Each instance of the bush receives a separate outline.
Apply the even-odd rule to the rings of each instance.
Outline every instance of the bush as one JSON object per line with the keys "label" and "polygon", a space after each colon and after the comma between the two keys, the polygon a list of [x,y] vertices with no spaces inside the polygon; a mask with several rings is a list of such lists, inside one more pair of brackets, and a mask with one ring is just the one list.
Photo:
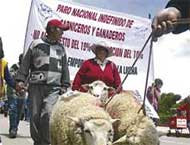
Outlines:
{"label": "bush", "polygon": [[181,97],[180,95],[175,95],[174,93],[170,93],[166,94],[163,93],[161,96],[161,99],[159,101],[159,110],[158,114],[160,118],[159,124],[168,124],[169,120],[169,118],[176,114],[175,108],[177,108],[178,104],[176,104],[176,100],[177,101],[182,98]]}

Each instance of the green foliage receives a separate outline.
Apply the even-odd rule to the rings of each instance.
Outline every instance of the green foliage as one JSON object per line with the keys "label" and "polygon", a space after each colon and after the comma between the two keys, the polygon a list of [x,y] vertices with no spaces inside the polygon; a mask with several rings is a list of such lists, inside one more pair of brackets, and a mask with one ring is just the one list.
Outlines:
{"label": "green foliage", "polygon": [[176,104],[176,100],[177,101],[182,98],[181,97],[180,95],[176,95],[173,93],[169,93],[167,94],[163,93],[160,98],[159,103],[159,110],[158,114],[160,118],[160,124],[167,124],[169,120],[169,118],[175,114],[176,113],[175,109],[176,111],[175,107],[176,109],[179,105],[180,104]]}

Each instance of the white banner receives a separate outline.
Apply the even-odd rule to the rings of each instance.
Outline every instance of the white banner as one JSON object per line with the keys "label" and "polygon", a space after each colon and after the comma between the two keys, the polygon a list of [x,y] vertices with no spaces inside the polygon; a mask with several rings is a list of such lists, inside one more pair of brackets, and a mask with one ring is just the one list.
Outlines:
{"label": "white banner", "polygon": [[[153,107],[148,100],[149,99],[145,99],[145,107],[146,115],[152,118],[156,118],[159,119],[159,117],[157,113]],[[136,89],[134,92],[133,90],[133,95],[140,104],[143,105],[144,99],[139,93]],[[144,108],[140,108],[142,109]],[[142,111],[144,110],[140,110]]]}
{"label": "white banner", "polygon": [[[151,31],[150,24],[150,20],[143,18],[135,16],[117,12],[105,10],[93,7],[86,6],[75,3],[68,2],[61,0],[33,0],[29,17],[25,43],[25,48],[24,52],[26,52],[32,40],[41,37],[45,34],[45,27],[49,19],[55,18],[62,19],[64,22],[69,24],[71,29],[68,31],[64,32],[63,36],[61,40],[65,47],[67,52],[69,68],[71,77],[73,79],[81,64],[83,60],[85,60],[94,57],[94,54],[89,50],[89,46],[94,43],[98,41],[106,41],[110,43],[110,47],[113,51],[115,56],[108,58],[117,64],[122,80],[124,78],[129,70],[131,70],[127,79],[123,84],[123,88],[127,90],[138,90],[142,96],[144,89],[146,78],[148,60],[149,48],[147,47],[143,52],[133,69],[131,67],[133,63],[139,54],[140,51]],[[153,77],[153,64],[151,63],[150,77],[149,80],[152,81]]]}

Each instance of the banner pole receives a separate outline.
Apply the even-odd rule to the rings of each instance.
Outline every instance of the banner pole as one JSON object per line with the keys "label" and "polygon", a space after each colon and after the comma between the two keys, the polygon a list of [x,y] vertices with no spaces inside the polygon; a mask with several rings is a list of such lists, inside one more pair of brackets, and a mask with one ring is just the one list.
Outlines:
{"label": "banner pole", "polygon": [[139,54],[133,63],[130,70],[129,70],[123,80],[118,87],[115,92],[106,103],[105,106],[105,108],[110,101],[111,101],[115,94],[117,94],[121,88],[128,76],[131,69],[134,67],[140,56],[144,50],[150,39],[152,41],[151,39],[153,35],[153,32],[151,32],[146,41],[141,49]]}
{"label": "banner pole", "polygon": [[24,43],[23,54],[27,53],[25,52],[26,46],[26,38],[27,40],[26,36],[27,38],[27,33],[28,31],[30,18],[33,6],[34,0],[31,0],[30,8],[28,16],[27,24],[25,34]]}
{"label": "banner pole", "polygon": [[132,70],[133,66],[134,67],[140,56],[144,50],[144,49],[149,41],[152,37],[152,32],[148,37],[140,52],[139,54],[133,63],[131,67],[131,68],[127,73],[122,82],[118,87],[116,90],[116,94],[118,92],[126,80],[129,74],[130,70],[131,70]]}
{"label": "banner pole", "polygon": [[150,67],[152,52],[153,45],[153,41],[151,38],[150,45],[149,56],[148,60],[148,64],[146,77],[146,81],[144,90],[143,103],[141,107],[138,112],[139,114],[140,110],[143,110],[143,114],[146,116],[145,104],[147,92],[148,81],[149,77]]}

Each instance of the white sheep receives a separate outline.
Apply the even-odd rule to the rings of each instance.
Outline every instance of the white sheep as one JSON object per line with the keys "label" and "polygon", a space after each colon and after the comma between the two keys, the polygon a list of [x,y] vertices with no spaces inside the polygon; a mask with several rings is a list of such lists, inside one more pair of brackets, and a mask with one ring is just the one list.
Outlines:
{"label": "white sheep", "polygon": [[[159,138],[157,130],[154,124],[151,119],[143,114],[142,112],[138,113],[138,112],[141,107],[141,103],[137,100],[133,91],[124,92],[120,94],[115,95],[111,100],[106,96],[104,95],[106,94],[108,94],[108,89],[103,89],[105,88],[109,88],[103,82],[99,81],[96,81],[91,84],[89,84],[90,88],[90,93],[93,92],[92,94],[96,97],[96,94],[103,94],[103,95],[105,99],[104,101],[108,103],[106,107],[106,109],[111,116],[112,118],[116,118],[120,119],[121,122],[119,126],[115,126],[115,134],[114,141],[115,139],[115,144],[136,145],[158,145],[159,143]],[[98,88],[98,90],[102,90],[102,93],[98,92],[96,88]],[[103,97],[100,95],[99,96],[99,98]]]}
{"label": "white sheep", "polygon": [[115,134],[114,139],[115,140],[114,144],[119,145],[158,145],[159,143],[159,138],[158,133],[154,124],[152,120],[148,117],[143,115],[142,110],[139,114],[138,112],[141,107],[141,104],[135,99],[134,94],[132,91],[126,91],[128,92],[123,92],[114,96],[108,104],[107,103],[106,109],[112,118],[119,118],[121,122],[120,121],[120,125],[114,127],[115,130]]}
{"label": "white sheep", "polygon": [[99,80],[97,80],[95,81],[90,84],[83,84],[82,86],[85,90],[89,91],[87,92],[89,93],[98,98],[99,98],[100,102],[101,100],[102,106],[107,102],[109,95],[110,92],[116,90],[112,87],[109,87],[103,82]]}
{"label": "white sheep", "polygon": [[52,114],[50,118],[50,129],[51,145],[112,145],[113,137],[113,130],[112,123],[116,121],[112,119],[111,118],[107,112],[98,106],[97,105],[99,104],[99,100],[93,96],[87,93],[82,93],[78,92],[78,93],[71,94],[71,96],[62,97],[62,98],[58,100],[53,109]]}

